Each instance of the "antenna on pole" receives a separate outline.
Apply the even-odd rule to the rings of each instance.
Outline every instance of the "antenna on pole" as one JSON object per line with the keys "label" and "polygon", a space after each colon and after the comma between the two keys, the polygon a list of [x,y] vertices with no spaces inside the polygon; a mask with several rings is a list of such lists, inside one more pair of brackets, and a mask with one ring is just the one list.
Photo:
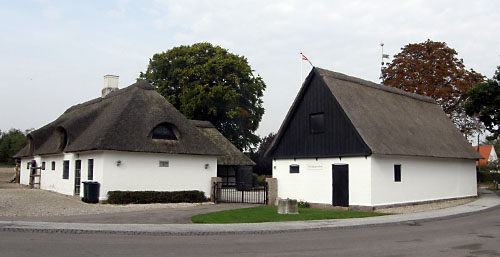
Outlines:
{"label": "antenna on pole", "polygon": [[380,43],[381,49],[381,73],[380,77],[382,85],[384,83],[383,74],[384,71],[386,67],[385,65],[388,63],[384,63],[384,59],[388,59],[391,57],[387,54],[384,54],[384,49],[383,51],[384,43],[382,42]]}

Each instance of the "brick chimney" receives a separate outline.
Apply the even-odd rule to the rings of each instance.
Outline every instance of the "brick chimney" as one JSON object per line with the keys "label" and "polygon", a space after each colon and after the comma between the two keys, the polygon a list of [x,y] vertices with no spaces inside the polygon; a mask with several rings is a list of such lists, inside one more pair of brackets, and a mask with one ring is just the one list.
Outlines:
{"label": "brick chimney", "polygon": [[108,94],[114,91],[118,90],[118,82],[119,76],[113,75],[105,75],[104,78],[104,87],[102,90],[102,98],[106,97]]}

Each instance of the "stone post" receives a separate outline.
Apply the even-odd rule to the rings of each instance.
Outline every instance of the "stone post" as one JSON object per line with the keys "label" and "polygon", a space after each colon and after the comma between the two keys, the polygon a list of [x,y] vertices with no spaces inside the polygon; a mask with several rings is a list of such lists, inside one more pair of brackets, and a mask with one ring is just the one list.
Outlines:
{"label": "stone post", "polygon": [[277,178],[266,178],[266,183],[267,181],[268,187],[267,204],[270,205],[277,205],[278,199],[277,192],[278,189]]}
{"label": "stone post", "polygon": [[[218,177],[212,177],[211,180],[211,185],[210,200],[215,203],[216,203],[215,194],[214,194],[216,189],[215,186],[216,183],[221,183],[222,182],[222,178]],[[218,184],[220,185],[222,184]]]}

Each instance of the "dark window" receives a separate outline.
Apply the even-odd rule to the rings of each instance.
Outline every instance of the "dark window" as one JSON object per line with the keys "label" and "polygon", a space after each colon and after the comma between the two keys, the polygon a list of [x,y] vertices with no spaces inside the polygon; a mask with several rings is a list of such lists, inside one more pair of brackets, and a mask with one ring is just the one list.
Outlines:
{"label": "dark window", "polygon": [[220,177],[222,180],[222,185],[225,187],[234,187],[236,184],[236,168],[232,166],[218,166],[217,171],[217,177]]}
{"label": "dark window", "polygon": [[41,169],[44,170],[45,170],[45,162],[42,162],[42,164]]}
{"label": "dark window", "polygon": [[310,128],[310,132],[311,134],[324,133],[324,113],[319,113],[315,114],[310,114],[309,121]]}
{"label": "dark window", "polygon": [[92,159],[88,159],[88,180],[93,180],[94,162],[94,160]]}
{"label": "dark window", "polygon": [[175,140],[177,140],[177,138],[174,132],[173,127],[172,125],[165,123],[164,123],[155,127],[152,133],[152,138],[155,139]]}
{"label": "dark window", "polygon": [[293,164],[289,166],[289,172],[292,173],[299,173],[299,165],[295,164]]}
{"label": "dark window", "polygon": [[69,160],[65,160],[63,163],[63,179],[69,179]]}
{"label": "dark window", "polygon": [[54,170],[55,170],[56,162],[54,161],[52,161],[51,165],[51,169]]}
{"label": "dark window", "polygon": [[399,164],[395,164],[394,167],[394,181],[397,182],[401,182],[401,165]]}
{"label": "dark window", "polygon": [[30,162],[27,162],[27,167],[26,165],[27,169],[28,171],[30,167]]}

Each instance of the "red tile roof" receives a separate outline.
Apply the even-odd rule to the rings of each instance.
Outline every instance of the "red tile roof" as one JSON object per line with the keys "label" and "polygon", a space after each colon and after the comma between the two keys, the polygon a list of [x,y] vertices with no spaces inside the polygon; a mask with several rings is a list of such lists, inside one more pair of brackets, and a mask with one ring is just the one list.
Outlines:
{"label": "red tile roof", "polygon": [[[479,162],[481,166],[484,165],[486,165],[492,150],[493,150],[493,145],[481,145],[479,148],[480,155],[485,159],[480,159],[480,162]],[[477,150],[477,146],[474,146],[474,150],[478,151]],[[476,160],[476,165],[478,164]]]}

